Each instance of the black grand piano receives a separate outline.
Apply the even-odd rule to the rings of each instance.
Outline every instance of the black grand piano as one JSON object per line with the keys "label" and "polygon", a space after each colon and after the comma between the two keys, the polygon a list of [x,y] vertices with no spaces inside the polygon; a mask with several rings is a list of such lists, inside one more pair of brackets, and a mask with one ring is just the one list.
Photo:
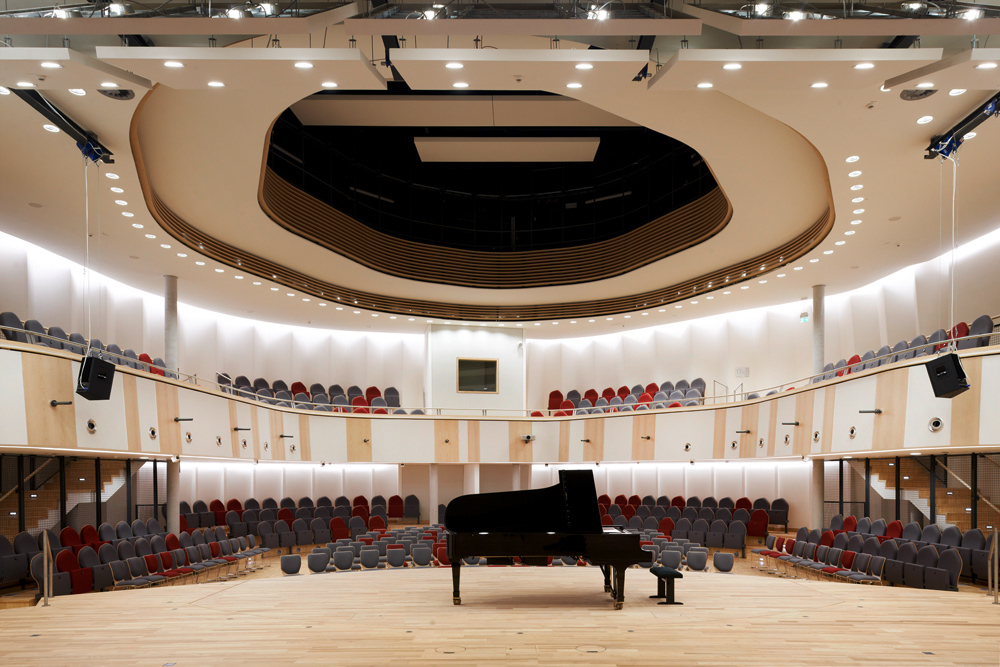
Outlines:
{"label": "black grand piano", "polygon": [[447,505],[445,521],[447,556],[452,564],[454,605],[461,604],[460,585],[461,559],[472,556],[486,557],[489,564],[512,564],[515,556],[528,565],[547,565],[549,557],[571,556],[584,559],[600,567],[604,577],[605,591],[612,594],[615,609],[623,608],[625,569],[648,558],[648,554],[639,547],[640,536],[618,527],[602,526],[592,470],[560,470],[558,485],[543,489],[495,493],[473,494],[457,497]]}

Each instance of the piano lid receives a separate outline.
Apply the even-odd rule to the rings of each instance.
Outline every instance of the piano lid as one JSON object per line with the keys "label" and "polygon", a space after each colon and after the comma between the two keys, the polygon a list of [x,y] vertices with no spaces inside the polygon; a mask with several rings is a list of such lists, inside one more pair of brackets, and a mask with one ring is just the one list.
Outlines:
{"label": "piano lid", "polygon": [[559,470],[559,484],[544,489],[466,495],[457,497],[447,505],[445,520],[445,527],[452,532],[527,533],[557,532],[562,533],[602,533],[602,527],[592,470]]}

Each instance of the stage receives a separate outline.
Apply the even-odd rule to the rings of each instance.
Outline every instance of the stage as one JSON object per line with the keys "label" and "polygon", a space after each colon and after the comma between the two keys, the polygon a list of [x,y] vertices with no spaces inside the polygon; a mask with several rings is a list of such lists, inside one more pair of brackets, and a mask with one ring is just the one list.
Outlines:
{"label": "stage", "polygon": [[218,583],[71,596],[54,599],[50,607],[0,610],[0,665],[100,665],[199,666],[250,663],[262,665],[410,665],[414,664],[617,665],[996,665],[1000,662],[1000,607],[981,593],[951,593],[715,573],[686,573],[675,589],[684,606],[660,606],[647,597],[656,591],[656,579],[646,570],[627,571],[625,609],[616,612],[597,568],[468,567],[462,572],[462,605],[452,605],[450,569],[438,568],[279,576],[276,561],[266,575]]}

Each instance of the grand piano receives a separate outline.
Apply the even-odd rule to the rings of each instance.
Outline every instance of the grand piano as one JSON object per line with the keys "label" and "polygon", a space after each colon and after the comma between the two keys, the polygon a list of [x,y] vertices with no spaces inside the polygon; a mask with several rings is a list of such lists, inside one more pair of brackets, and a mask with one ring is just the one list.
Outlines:
{"label": "grand piano", "polygon": [[625,571],[630,566],[648,559],[649,555],[640,548],[640,535],[628,532],[620,527],[602,526],[592,470],[560,470],[559,484],[545,489],[464,495],[456,498],[448,504],[445,517],[447,556],[452,565],[454,605],[461,605],[460,588],[461,559],[472,556],[486,557],[488,564],[512,564],[515,556],[528,565],[547,565],[549,557],[571,556],[587,560],[599,566],[604,576],[605,591],[612,595],[615,610],[623,608]]}

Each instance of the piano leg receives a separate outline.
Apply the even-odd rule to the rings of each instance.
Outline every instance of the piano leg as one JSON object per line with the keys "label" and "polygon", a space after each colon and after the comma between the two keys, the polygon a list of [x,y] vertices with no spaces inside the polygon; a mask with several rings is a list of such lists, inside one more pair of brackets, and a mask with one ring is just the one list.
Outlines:
{"label": "piano leg", "polygon": [[451,563],[453,583],[453,605],[461,605],[460,590],[460,561]]}
{"label": "piano leg", "polygon": [[617,611],[623,609],[624,599],[624,592],[625,572],[627,568],[622,566],[616,566],[614,569],[614,574],[615,582],[614,586],[615,596],[615,602],[614,607]]}
{"label": "piano leg", "polygon": [[611,583],[611,565],[601,565],[600,568],[604,576],[604,589],[606,593],[613,593]]}

